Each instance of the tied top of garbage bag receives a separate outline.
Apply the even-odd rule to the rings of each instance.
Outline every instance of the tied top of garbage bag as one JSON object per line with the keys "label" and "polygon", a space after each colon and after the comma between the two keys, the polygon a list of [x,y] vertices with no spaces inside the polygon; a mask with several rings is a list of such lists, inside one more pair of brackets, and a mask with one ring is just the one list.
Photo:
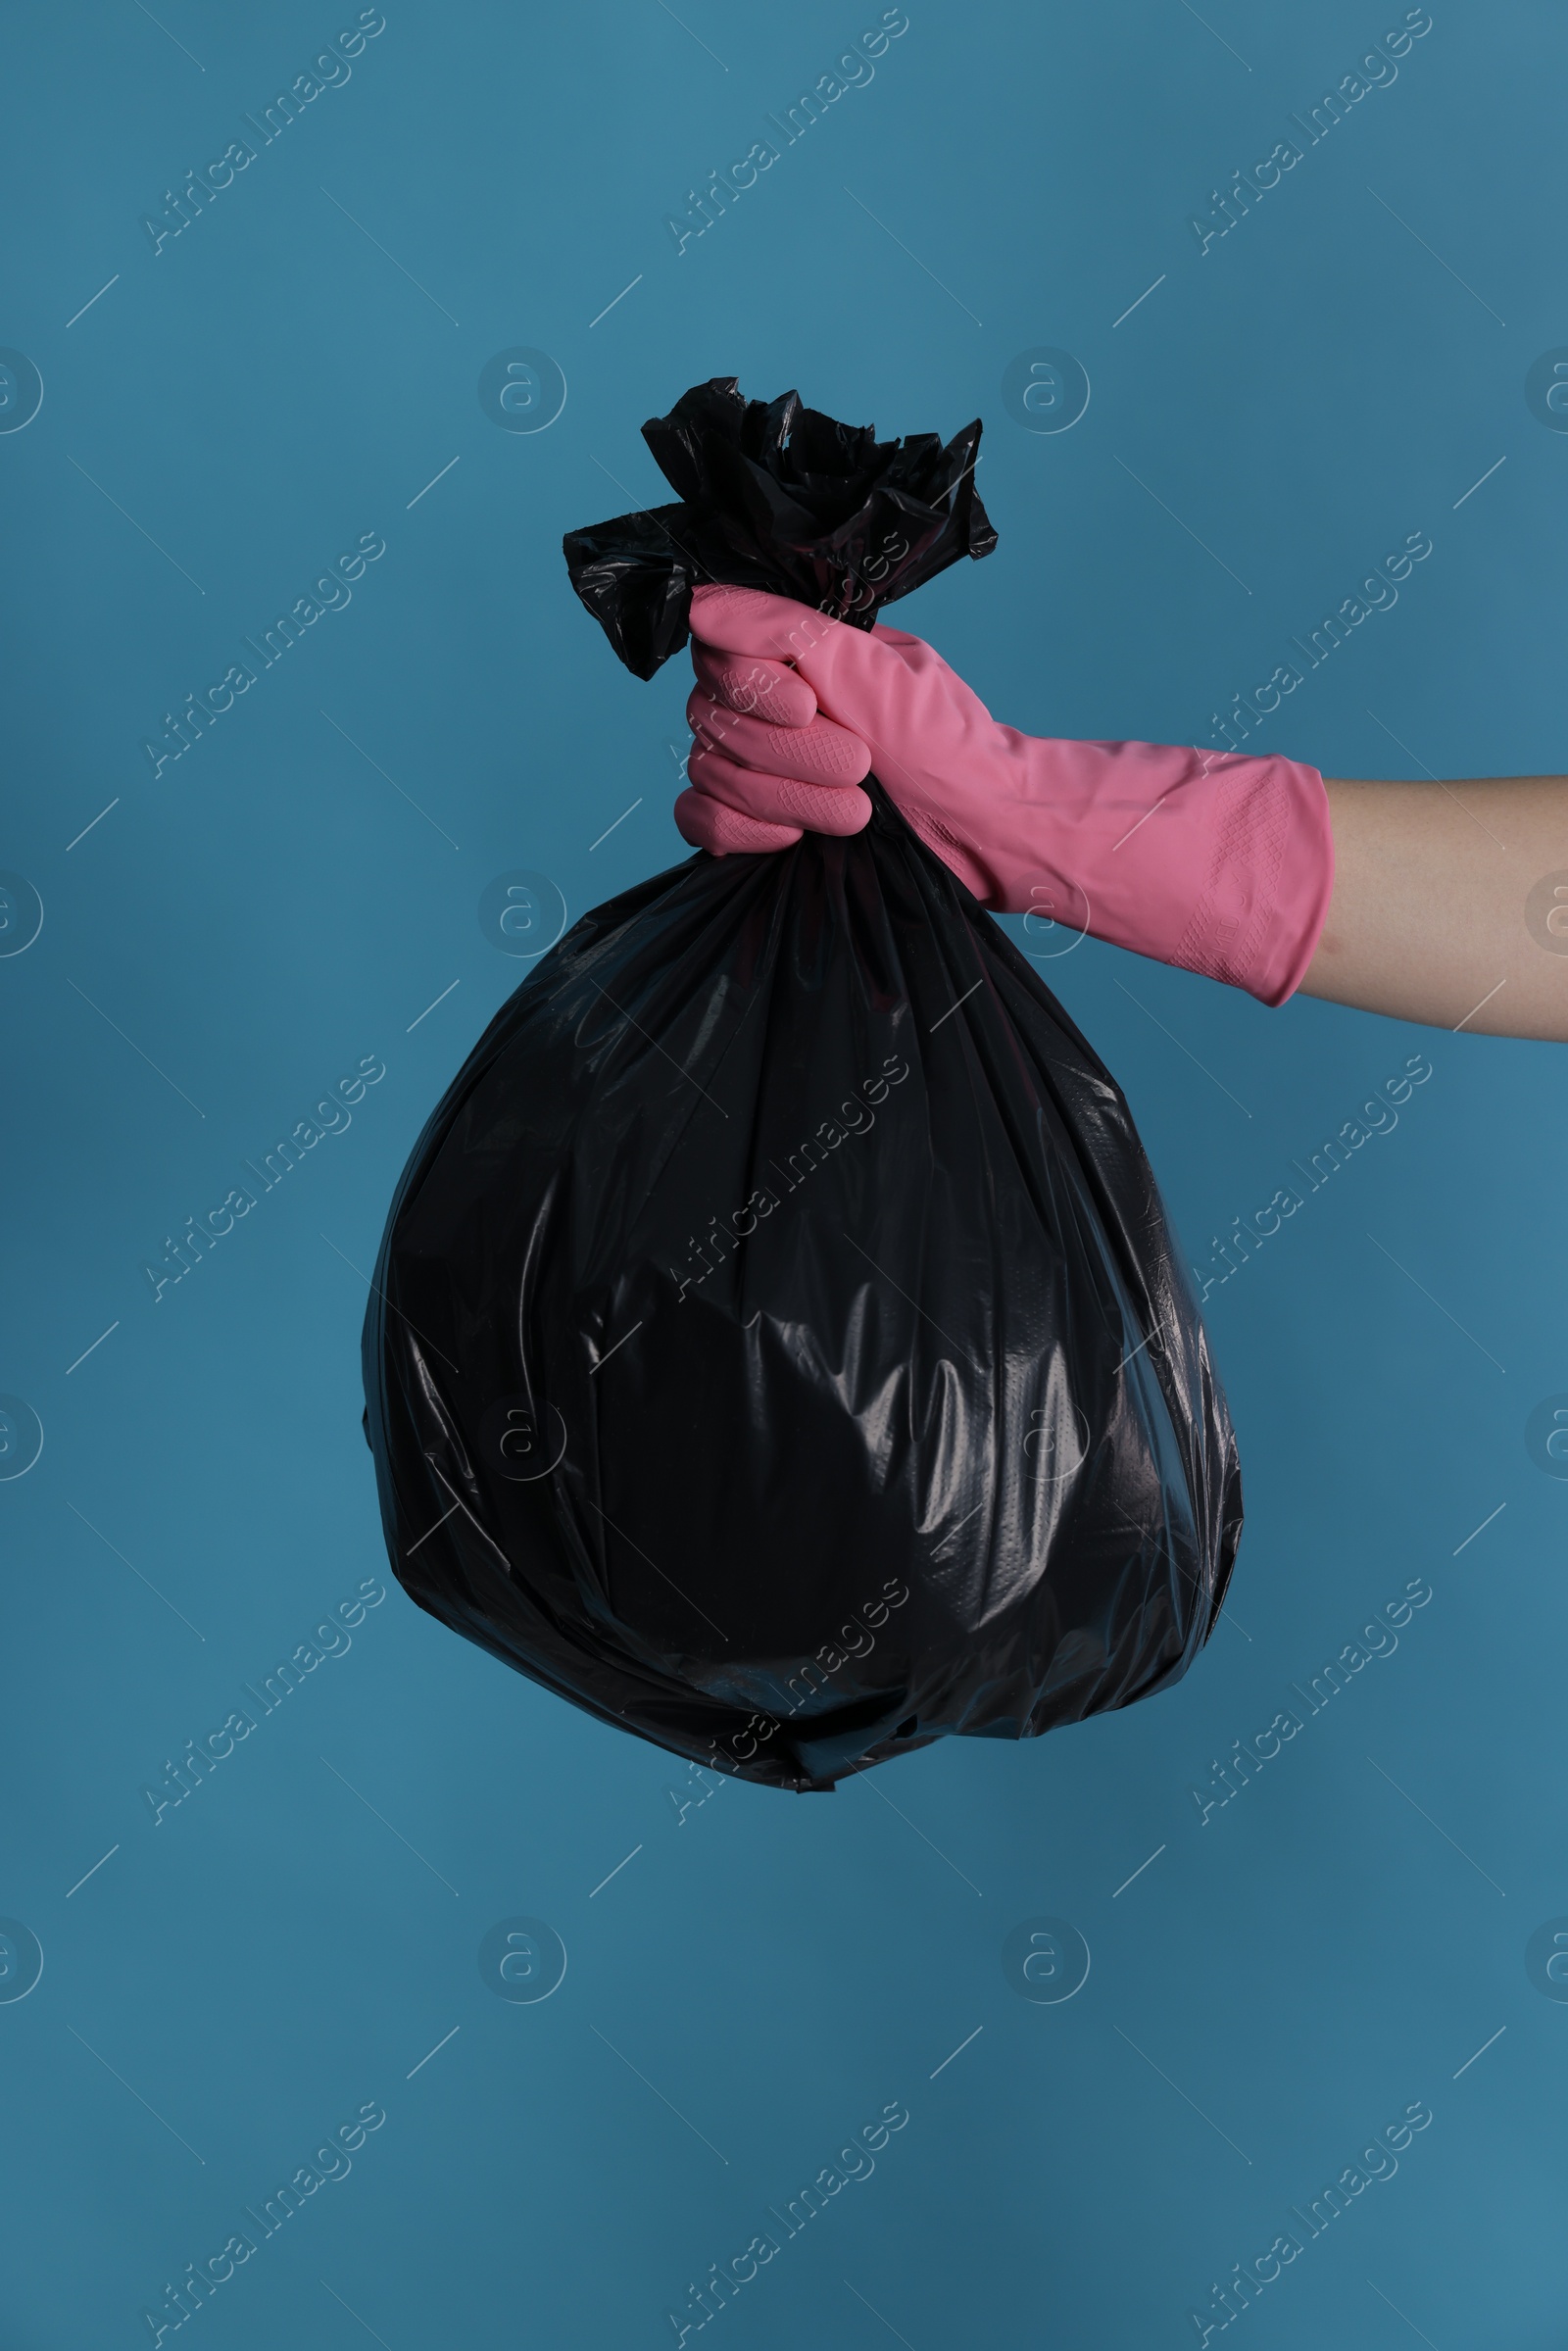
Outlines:
{"label": "tied top of garbage bag", "polygon": [[680,502],[567,533],[563,544],[573,586],[628,668],[645,680],[688,642],[691,590],[701,584],[747,586],[794,598],[840,619],[870,629],[881,605],[906,594],[964,555],[977,559],[993,551],[998,539],[973,485],[982,423],[973,420],[945,445],[934,432],[879,443],[871,426],[851,427],[804,405],[793,389],[766,403],[742,398],[736,378],[716,378],[689,389],[666,416],[644,423],[643,436]]}

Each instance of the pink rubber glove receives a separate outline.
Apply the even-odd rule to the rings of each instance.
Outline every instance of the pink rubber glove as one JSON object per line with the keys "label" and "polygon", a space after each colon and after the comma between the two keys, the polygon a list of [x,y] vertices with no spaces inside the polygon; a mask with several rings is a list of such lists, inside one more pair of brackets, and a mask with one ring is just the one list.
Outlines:
{"label": "pink rubber glove", "polygon": [[1033,738],[994,721],[978,698],[923,640],[880,624],[868,633],[786,599],[743,589],[699,587],[691,600],[697,684],[687,708],[696,740],[674,815],[684,838],[715,855],[781,849],[806,830],[849,835],[868,822],[872,807],[858,783],[872,769],[908,823],[983,904],[998,911],[1035,912],[1075,930],[1243,989],[1274,1006],[1293,994],[1310,962],[1328,907],[1334,874],[1329,806],[1319,770],[1277,755],[1202,754],[1188,746]]}

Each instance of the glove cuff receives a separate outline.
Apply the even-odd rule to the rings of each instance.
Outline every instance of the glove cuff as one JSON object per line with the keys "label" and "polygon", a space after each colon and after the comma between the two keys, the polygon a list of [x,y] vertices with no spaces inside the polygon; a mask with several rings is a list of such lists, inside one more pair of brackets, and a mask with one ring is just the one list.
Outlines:
{"label": "glove cuff", "polygon": [[1281,1005],[1297,990],[1313,957],[1332,897],[1334,860],[1329,803],[1319,769],[1279,756],[1238,756],[1213,772],[1216,797],[1201,893],[1169,958],[1175,964],[1244,990],[1271,1006]]}

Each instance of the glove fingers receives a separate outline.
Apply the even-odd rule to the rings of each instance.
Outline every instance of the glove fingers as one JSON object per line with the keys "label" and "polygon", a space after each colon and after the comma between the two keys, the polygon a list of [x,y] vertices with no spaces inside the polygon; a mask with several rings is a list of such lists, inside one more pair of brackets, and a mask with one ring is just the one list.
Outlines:
{"label": "glove fingers", "polygon": [[735,712],[751,714],[779,726],[804,727],[816,715],[816,700],[809,686],[783,663],[771,660],[733,655],[692,639],[692,656],[699,683],[712,699]]}
{"label": "glove fingers", "polygon": [[770,775],[791,776],[825,784],[846,785],[859,782],[871,769],[871,753],[858,736],[820,716],[802,726],[771,727],[761,719],[718,706],[701,686],[689,697],[686,716],[698,740],[737,763]]}
{"label": "glove fingers", "polygon": [[890,702],[899,707],[907,691],[909,667],[926,656],[948,679],[947,665],[916,638],[904,643],[904,632],[867,631],[828,617],[810,606],[755,590],[708,587],[693,591],[691,627],[704,644],[745,656],[788,662],[813,693],[819,712],[872,740],[877,730],[871,721]]}
{"label": "glove fingers", "polygon": [[715,855],[769,853],[793,846],[802,836],[799,828],[759,821],[697,789],[688,789],[679,795],[674,805],[675,823],[683,838],[692,846]]}
{"label": "glove fingers", "polygon": [[693,635],[705,645],[738,655],[792,662],[842,625],[799,602],[753,589],[705,586],[692,591],[690,623]]}
{"label": "glove fingers", "polygon": [[858,788],[826,785],[800,777],[762,773],[737,764],[720,753],[700,744],[688,760],[688,775],[700,791],[744,816],[774,826],[802,827],[820,833],[842,836],[859,832],[870,819],[871,802]]}

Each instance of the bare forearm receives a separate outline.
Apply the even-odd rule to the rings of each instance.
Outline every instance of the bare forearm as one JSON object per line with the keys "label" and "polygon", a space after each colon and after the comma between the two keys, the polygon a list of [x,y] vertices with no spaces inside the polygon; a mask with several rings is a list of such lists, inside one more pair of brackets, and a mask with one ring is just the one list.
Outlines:
{"label": "bare forearm", "polygon": [[1301,989],[1306,994],[1435,1026],[1568,1042],[1568,776],[1534,776],[1448,782],[1387,782],[1324,779],[1330,803],[1335,857],[1334,889],[1327,918]]}

